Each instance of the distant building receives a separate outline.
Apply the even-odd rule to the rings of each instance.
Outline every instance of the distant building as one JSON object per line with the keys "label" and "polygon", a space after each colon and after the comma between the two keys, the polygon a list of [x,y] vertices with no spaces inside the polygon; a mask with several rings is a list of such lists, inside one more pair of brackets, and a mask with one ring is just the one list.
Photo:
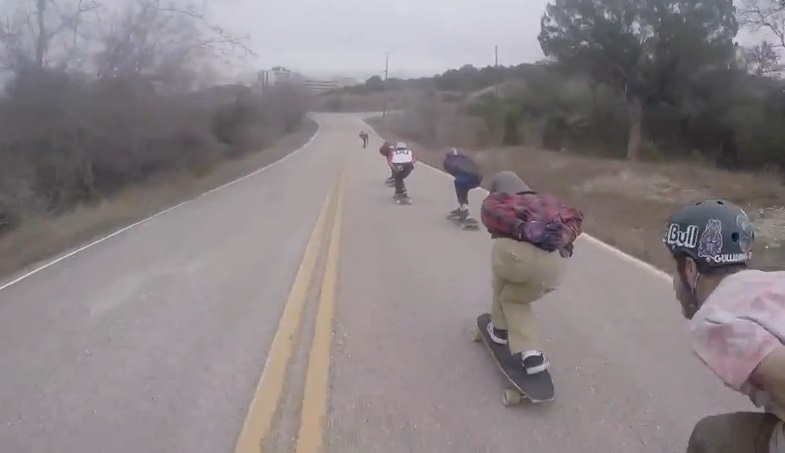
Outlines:
{"label": "distant building", "polygon": [[285,84],[296,84],[303,83],[305,79],[302,75],[296,72],[290,70],[284,67],[276,66],[278,67],[273,67],[271,71],[274,85]]}
{"label": "distant building", "polygon": [[303,85],[315,94],[323,93],[331,90],[360,84],[362,82],[350,77],[336,77],[329,79],[321,79],[307,78],[301,74],[290,70],[281,66],[276,66],[269,70],[263,70],[258,72],[257,79],[255,83],[257,89],[264,90],[272,86],[291,84]]}
{"label": "distant building", "polygon": [[344,87],[355,86],[360,84],[364,82],[362,82],[356,79],[351,77],[346,77],[340,76],[332,79],[333,80],[337,82],[341,87]]}
{"label": "distant building", "polygon": [[281,66],[276,66],[269,70],[262,70],[257,73],[255,83],[256,87],[261,90],[264,90],[276,85],[299,84],[304,83],[305,79],[303,75],[301,74]]}
{"label": "distant building", "polygon": [[267,89],[271,86],[273,81],[272,79],[272,75],[270,71],[263,70],[258,73],[256,82],[255,83],[255,88],[258,90],[263,91]]}
{"label": "distant building", "polygon": [[312,93],[317,94],[323,93],[331,90],[353,86],[360,84],[360,82],[355,79],[348,77],[336,77],[328,80],[306,79],[304,83],[310,89]]}
{"label": "distant building", "polygon": [[335,89],[340,88],[338,82],[330,80],[322,80],[306,79],[305,82],[306,87],[310,89],[313,94],[318,94],[326,92]]}

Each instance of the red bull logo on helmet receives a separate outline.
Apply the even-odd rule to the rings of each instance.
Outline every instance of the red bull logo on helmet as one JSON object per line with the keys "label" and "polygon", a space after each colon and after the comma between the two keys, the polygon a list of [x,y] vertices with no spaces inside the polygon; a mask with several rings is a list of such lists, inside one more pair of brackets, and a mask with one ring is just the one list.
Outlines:
{"label": "red bull logo on helmet", "polygon": [[664,241],[662,241],[671,246],[682,247],[690,249],[697,247],[700,230],[698,226],[694,225],[689,225],[683,228],[681,224],[673,223],[669,225]]}

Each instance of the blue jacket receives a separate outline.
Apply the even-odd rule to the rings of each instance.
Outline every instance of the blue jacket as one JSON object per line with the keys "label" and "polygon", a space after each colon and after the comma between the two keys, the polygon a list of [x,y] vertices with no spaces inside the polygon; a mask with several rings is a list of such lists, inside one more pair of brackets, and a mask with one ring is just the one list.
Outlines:
{"label": "blue jacket", "polygon": [[446,172],[447,172],[460,182],[466,182],[481,177],[478,166],[476,164],[472,159],[465,155],[461,154],[448,154],[444,160],[443,166]]}

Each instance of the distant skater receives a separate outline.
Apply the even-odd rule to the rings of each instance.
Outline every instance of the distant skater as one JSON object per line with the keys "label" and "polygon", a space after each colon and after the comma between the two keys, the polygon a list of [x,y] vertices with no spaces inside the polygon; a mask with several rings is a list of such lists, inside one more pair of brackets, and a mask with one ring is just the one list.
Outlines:
{"label": "distant skater", "polygon": [[389,164],[390,155],[394,149],[394,145],[386,140],[379,149],[380,154],[384,157],[387,164],[390,169],[390,176],[384,181],[388,186],[392,186],[394,183],[394,173],[392,168]]}
{"label": "distant skater", "polygon": [[392,172],[395,190],[394,195],[395,199],[399,201],[408,201],[409,197],[404,180],[410,175],[414,167],[414,155],[405,142],[398,142],[395,147],[391,152],[388,159]]}
{"label": "distant skater", "polygon": [[471,158],[464,154],[459,153],[456,148],[451,148],[446,155],[443,164],[445,171],[454,177],[454,184],[458,207],[447,215],[449,219],[458,220],[463,222],[471,219],[469,213],[469,202],[468,197],[469,191],[480,186],[482,179],[480,171],[477,165]]}

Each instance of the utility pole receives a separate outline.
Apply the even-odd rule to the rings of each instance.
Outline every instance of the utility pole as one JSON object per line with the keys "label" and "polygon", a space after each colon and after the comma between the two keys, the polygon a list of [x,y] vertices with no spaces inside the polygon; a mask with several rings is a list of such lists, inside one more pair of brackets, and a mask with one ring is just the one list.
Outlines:
{"label": "utility pole", "polygon": [[497,99],[499,96],[499,82],[500,76],[499,72],[498,53],[498,45],[494,46],[495,60],[495,94]]}
{"label": "utility pole", "polygon": [[387,104],[386,82],[388,78],[389,64],[389,52],[385,52],[385,63],[384,78],[384,82],[382,86],[383,104],[382,117],[386,116]]}

